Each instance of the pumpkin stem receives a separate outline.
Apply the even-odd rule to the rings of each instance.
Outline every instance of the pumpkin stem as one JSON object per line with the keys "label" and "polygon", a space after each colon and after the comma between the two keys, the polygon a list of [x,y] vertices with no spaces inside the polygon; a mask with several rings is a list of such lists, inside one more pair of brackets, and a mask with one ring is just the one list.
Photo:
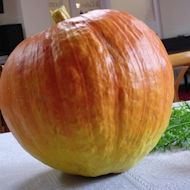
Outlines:
{"label": "pumpkin stem", "polygon": [[67,11],[65,7],[66,6],[63,6],[53,11],[50,11],[52,18],[53,19],[55,23],[57,23],[70,18],[70,16]]}

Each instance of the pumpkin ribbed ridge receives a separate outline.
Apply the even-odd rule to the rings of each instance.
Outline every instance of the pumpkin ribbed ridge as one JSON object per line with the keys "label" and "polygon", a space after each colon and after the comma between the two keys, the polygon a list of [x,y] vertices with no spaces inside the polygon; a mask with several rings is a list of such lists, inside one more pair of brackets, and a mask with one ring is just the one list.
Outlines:
{"label": "pumpkin ribbed ridge", "polygon": [[24,40],[13,52],[8,59],[1,77],[0,88],[0,103],[5,120],[13,134],[22,146],[32,155],[44,163],[67,173],[88,176],[96,176],[111,173],[117,173],[128,170],[132,167],[155,146],[168,124],[172,106],[173,96],[173,72],[167,53],[158,37],[143,23],[127,13],[111,10],[100,10],[90,12],[81,16],[64,21],[41,33]]}

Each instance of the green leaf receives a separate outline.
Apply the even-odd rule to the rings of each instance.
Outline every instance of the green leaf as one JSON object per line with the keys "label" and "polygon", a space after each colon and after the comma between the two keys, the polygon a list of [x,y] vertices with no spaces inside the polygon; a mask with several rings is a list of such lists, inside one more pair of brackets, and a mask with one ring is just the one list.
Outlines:
{"label": "green leaf", "polygon": [[152,152],[157,151],[161,151],[172,150],[173,148],[177,148],[190,149],[190,105],[185,102],[181,102],[179,107],[175,108],[174,106],[172,109],[172,113],[170,119],[169,124],[165,132],[162,136],[158,143],[154,148],[152,151]]}

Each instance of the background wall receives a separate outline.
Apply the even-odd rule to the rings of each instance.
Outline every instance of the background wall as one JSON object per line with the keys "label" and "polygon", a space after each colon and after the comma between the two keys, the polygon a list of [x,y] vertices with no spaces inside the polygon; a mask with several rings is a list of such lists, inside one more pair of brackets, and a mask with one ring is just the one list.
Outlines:
{"label": "background wall", "polygon": [[20,0],[22,12],[23,20],[23,27],[25,32],[25,36],[27,37],[33,35],[46,29],[50,27],[52,23],[51,19],[47,0]]}
{"label": "background wall", "polygon": [[[153,5],[153,1],[158,1],[161,15],[162,31],[163,35],[162,38],[166,38],[175,37],[179,35],[190,35],[190,21],[189,23],[190,13],[189,9],[190,5],[190,0],[128,0],[110,0],[111,8],[127,12],[142,20],[148,25],[155,31],[157,31],[157,27],[156,23],[154,10]],[[5,13],[0,15],[0,24],[5,24],[22,23],[25,36],[26,37],[30,36],[43,30],[51,26],[53,23],[50,16],[49,9],[64,4],[70,14],[69,0],[4,0],[4,7]]]}
{"label": "background wall", "polygon": [[140,19],[146,22],[154,21],[154,14],[153,9],[152,0],[119,0],[111,0],[111,7],[114,9],[120,10],[126,12],[127,12]]}
{"label": "background wall", "polygon": [[190,0],[159,0],[160,8],[160,13],[162,26],[163,38],[167,38],[174,37],[181,35],[190,35]]}
{"label": "background wall", "polygon": [[116,0],[110,0],[111,2],[111,8],[114,9],[123,11],[133,15],[134,16],[143,21],[151,28],[156,32],[158,31],[157,26],[155,20],[155,18],[153,6],[153,0]]}
{"label": "background wall", "polygon": [[[62,4],[64,4],[68,10],[69,14],[70,12],[69,0],[4,0],[4,6],[5,12],[4,14],[0,14],[0,24],[22,23],[25,36],[26,37],[28,37],[45,29],[51,26],[53,23],[50,16],[49,9],[53,9],[56,5],[57,4],[58,6]],[[154,24],[154,14],[152,6],[152,0],[132,0],[134,1],[128,0],[110,0],[111,2],[111,8],[121,10],[129,13],[133,15],[147,23],[151,28],[155,27],[151,24]]]}
{"label": "background wall", "polygon": [[0,14],[0,24],[6,24],[21,23],[23,22],[22,17],[22,12],[21,7],[20,0],[5,0],[3,1],[4,9],[4,14]]}
{"label": "background wall", "polygon": [[23,28],[23,30],[25,37],[28,37],[41,31],[51,26],[53,24],[52,23],[49,11],[48,2],[47,0],[5,0],[3,1],[4,9],[4,13],[0,15],[0,23],[1,25],[6,24],[12,24],[21,23]]}

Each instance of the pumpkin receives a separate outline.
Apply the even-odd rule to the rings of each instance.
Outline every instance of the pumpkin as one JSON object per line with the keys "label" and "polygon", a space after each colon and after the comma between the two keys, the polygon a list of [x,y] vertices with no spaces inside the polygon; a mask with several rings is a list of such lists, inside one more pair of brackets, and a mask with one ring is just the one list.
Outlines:
{"label": "pumpkin", "polygon": [[151,29],[138,19],[126,13],[114,10],[95,10],[83,15],[63,21],[40,33],[26,39],[18,45],[9,57],[5,65],[0,83],[0,103],[3,115],[8,126],[22,147],[37,159],[46,164],[67,173],[86,176],[98,176],[110,173],[119,173],[128,170],[134,166],[146,155],[152,150],[167,127],[171,113],[174,93],[173,84],[173,70],[166,51],[161,41]]}

